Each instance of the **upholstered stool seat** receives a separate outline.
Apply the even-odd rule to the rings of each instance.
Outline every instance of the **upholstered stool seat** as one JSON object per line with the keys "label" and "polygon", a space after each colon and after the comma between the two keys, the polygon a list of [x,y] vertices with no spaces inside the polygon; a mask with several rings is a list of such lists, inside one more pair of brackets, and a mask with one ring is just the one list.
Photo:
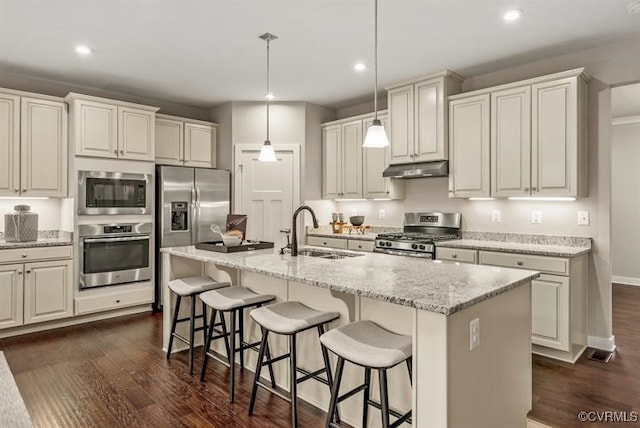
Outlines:
{"label": "upholstered stool seat", "polygon": [[169,289],[176,294],[185,297],[201,293],[205,291],[227,287],[231,285],[229,282],[217,282],[208,277],[197,276],[195,277],[191,277],[176,279],[169,282],[168,285]]}
{"label": "upholstered stool seat", "polygon": [[267,306],[251,311],[250,316],[260,325],[270,331],[279,334],[288,335],[305,330],[318,325],[327,323],[339,317],[339,313],[335,312],[324,312],[315,310],[295,301],[290,301]]}

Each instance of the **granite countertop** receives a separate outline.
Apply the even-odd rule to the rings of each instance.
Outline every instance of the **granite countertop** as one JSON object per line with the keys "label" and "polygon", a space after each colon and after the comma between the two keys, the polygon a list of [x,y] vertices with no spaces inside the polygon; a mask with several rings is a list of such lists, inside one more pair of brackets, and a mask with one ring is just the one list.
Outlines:
{"label": "granite countertop", "polygon": [[372,253],[357,253],[342,251],[335,252],[359,254],[361,256],[335,260],[304,256],[279,255],[271,249],[248,252],[219,253],[197,249],[193,246],[160,249],[164,253],[227,267],[254,272],[274,277],[412,307],[437,313],[449,315],[523,284],[539,276],[538,272],[525,270],[457,263],[444,263],[437,261]]}
{"label": "granite countertop", "polygon": [[368,232],[363,234],[354,232],[350,234],[348,232],[344,233],[320,232],[308,232],[306,236],[311,236],[327,238],[347,239],[356,240],[370,241],[374,241],[378,233],[374,233]]}
{"label": "granite countertop", "polygon": [[546,235],[537,235],[506,233],[474,232],[463,232],[462,239],[448,241],[436,242],[437,247],[483,250],[557,257],[574,257],[591,252],[591,237],[581,237]]}
{"label": "granite countertop", "polygon": [[8,242],[4,240],[4,236],[0,232],[0,250],[5,249],[27,248],[38,247],[58,246],[73,245],[73,233],[71,232],[55,230],[38,231],[38,241],[16,242]]}

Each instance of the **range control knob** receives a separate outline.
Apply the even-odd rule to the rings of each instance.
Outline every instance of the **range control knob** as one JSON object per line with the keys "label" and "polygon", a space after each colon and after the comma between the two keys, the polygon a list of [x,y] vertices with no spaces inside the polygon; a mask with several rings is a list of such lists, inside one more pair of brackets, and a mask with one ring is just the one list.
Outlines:
{"label": "range control knob", "polygon": [[387,241],[386,244],[387,247],[391,247],[392,245],[393,244],[389,241]]}
{"label": "range control knob", "polygon": [[425,245],[419,245],[419,249],[421,250],[425,250]]}
{"label": "range control knob", "polygon": [[418,245],[417,244],[412,244],[411,246],[413,250],[414,248],[414,250],[418,248]]}

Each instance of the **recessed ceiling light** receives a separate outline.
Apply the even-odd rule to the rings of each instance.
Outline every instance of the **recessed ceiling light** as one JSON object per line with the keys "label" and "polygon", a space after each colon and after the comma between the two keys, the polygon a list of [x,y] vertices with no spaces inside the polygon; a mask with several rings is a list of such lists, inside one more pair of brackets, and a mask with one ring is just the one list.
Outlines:
{"label": "recessed ceiling light", "polygon": [[354,70],[360,72],[360,71],[364,71],[366,69],[366,65],[363,63],[358,63],[354,65]]}
{"label": "recessed ceiling light", "polygon": [[520,18],[522,14],[522,11],[518,9],[514,9],[506,12],[503,16],[504,20],[509,21],[514,21]]}
{"label": "recessed ceiling light", "polygon": [[271,93],[267,93],[269,94],[266,94],[265,98],[269,100],[271,100],[275,99],[275,96]]}
{"label": "recessed ceiling light", "polygon": [[75,50],[77,54],[84,56],[90,55],[92,52],[92,51],[88,46],[84,45],[79,45],[75,47]]}

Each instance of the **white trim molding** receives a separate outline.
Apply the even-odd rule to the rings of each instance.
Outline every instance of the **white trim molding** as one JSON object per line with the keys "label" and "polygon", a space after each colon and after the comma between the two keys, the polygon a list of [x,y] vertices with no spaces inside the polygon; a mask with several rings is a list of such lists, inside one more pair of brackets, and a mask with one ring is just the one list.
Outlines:
{"label": "white trim molding", "polygon": [[637,116],[629,116],[613,118],[612,121],[612,125],[622,125],[636,123],[640,123],[640,115],[635,115]]}
{"label": "white trim molding", "polygon": [[612,275],[612,282],[614,283],[627,285],[640,286],[640,278],[628,277]]}
{"label": "white trim molding", "polygon": [[604,350],[611,352],[615,351],[616,347],[615,342],[615,335],[608,338],[595,336],[588,336],[587,341],[587,347],[594,348]]}

